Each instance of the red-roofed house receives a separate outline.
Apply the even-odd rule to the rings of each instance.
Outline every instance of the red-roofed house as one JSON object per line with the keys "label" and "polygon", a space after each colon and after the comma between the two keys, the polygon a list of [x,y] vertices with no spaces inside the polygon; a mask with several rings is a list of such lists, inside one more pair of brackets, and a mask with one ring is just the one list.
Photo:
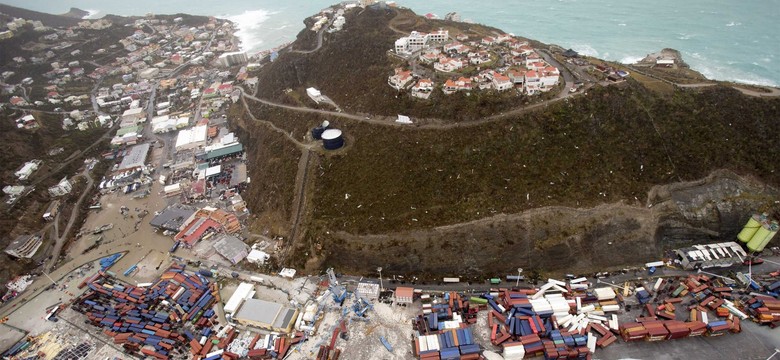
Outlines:
{"label": "red-roofed house", "polygon": [[401,68],[396,68],[394,71],[394,75],[388,76],[388,84],[395,89],[400,91],[400,90],[408,88],[413,80],[412,72],[407,70],[406,71]]}
{"label": "red-roofed house", "polygon": [[183,59],[181,55],[177,53],[170,56],[170,62],[176,65],[180,65],[183,63]]}
{"label": "red-roofed house", "polygon": [[522,70],[510,70],[506,73],[509,78],[514,84],[521,85],[525,82],[524,81],[526,71]]}
{"label": "red-roofed house", "polygon": [[445,83],[442,90],[446,94],[451,94],[458,91],[463,90],[472,90],[472,80],[461,76],[458,80],[454,80],[448,79]]}
{"label": "red-roofed house", "polygon": [[233,90],[233,85],[231,84],[221,84],[217,89],[220,95],[225,95],[230,94]]}
{"label": "red-roofed house", "polygon": [[496,90],[501,91],[509,90],[513,87],[513,83],[508,76],[499,73],[495,73],[492,80],[493,86]]}
{"label": "red-roofed house", "polygon": [[525,73],[524,89],[527,94],[531,95],[535,93],[540,90],[541,82],[538,73],[534,70],[530,70]]}
{"label": "red-roofed house", "polygon": [[481,39],[481,44],[486,46],[490,46],[495,44],[496,42],[496,40],[492,37],[485,37]]}
{"label": "red-roofed house", "polygon": [[412,93],[411,91],[412,96],[423,99],[428,99],[433,90],[434,84],[431,79],[420,79],[412,88]]}

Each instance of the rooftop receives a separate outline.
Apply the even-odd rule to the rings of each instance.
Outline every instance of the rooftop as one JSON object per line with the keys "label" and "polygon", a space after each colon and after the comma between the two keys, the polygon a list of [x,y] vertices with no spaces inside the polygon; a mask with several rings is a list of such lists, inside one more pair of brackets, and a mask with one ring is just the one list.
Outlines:
{"label": "rooftop", "polygon": [[150,143],[145,143],[143,144],[135,145],[129,150],[122,160],[118,167],[117,171],[121,171],[134,168],[143,166],[145,164],[146,158],[150,148]]}
{"label": "rooftop", "polygon": [[290,308],[285,307],[280,304],[257,299],[247,299],[235,314],[233,318],[252,322],[262,326],[271,327],[275,329],[285,329],[289,327],[294,320],[295,310]]}
{"label": "rooftop", "polygon": [[196,209],[192,207],[180,204],[173,204],[165,209],[151,220],[150,225],[154,227],[162,228],[166,230],[179,231],[187,220],[196,212]]}

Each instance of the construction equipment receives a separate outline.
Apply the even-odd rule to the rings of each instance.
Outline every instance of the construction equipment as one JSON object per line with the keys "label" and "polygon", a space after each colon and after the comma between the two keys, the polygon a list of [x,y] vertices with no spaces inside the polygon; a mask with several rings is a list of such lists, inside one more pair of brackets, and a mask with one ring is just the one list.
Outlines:
{"label": "construction equipment", "polygon": [[355,294],[356,299],[353,305],[353,310],[355,314],[359,317],[363,317],[366,311],[373,309],[373,305],[371,304],[369,300],[362,296]]}
{"label": "construction equipment", "polygon": [[340,305],[343,303],[347,296],[347,291],[344,286],[340,285],[332,268],[328,268],[326,271],[329,280],[328,289],[331,291],[334,302]]}

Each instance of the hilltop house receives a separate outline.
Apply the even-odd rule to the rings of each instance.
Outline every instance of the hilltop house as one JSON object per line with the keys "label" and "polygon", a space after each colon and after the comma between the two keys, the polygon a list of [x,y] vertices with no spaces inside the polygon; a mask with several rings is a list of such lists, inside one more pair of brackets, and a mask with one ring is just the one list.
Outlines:
{"label": "hilltop house", "polygon": [[57,197],[67,195],[72,189],[72,185],[68,179],[65,176],[58,184],[53,186],[48,189],[49,194],[53,197]]}
{"label": "hilltop house", "polygon": [[493,77],[492,82],[494,88],[499,91],[503,91],[511,89],[513,87],[513,83],[508,76],[502,75],[504,74],[495,73]]}
{"label": "hilltop house", "polygon": [[434,68],[436,71],[447,72],[453,72],[463,68],[464,65],[462,60],[453,58],[449,58],[443,57],[445,58],[440,58],[438,62],[434,64]]}
{"label": "hilltop house", "polygon": [[440,43],[446,41],[449,37],[448,30],[440,30],[430,33],[421,33],[413,30],[409,36],[400,38],[395,41],[394,49],[396,54],[403,55],[410,55],[429,46],[433,43]]}
{"label": "hilltop house", "polygon": [[401,68],[396,68],[394,71],[394,75],[391,75],[388,79],[388,84],[395,89],[401,91],[399,90],[406,89],[410,85],[413,80],[413,77],[411,71],[405,70]]}
{"label": "hilltop house", "polygon": [[472,90],[472,80],[464,77],[460,77],[459,79],[455,80],[450,79],[446,81],[442,89],[445,94],[451,94],[458,91],[465,90]]}
{"label": "hilltop house", "polygon": [[431,79],[420,79],[412,88],[412,96],[422,99],[428,99],[433,90],[434,84]]}

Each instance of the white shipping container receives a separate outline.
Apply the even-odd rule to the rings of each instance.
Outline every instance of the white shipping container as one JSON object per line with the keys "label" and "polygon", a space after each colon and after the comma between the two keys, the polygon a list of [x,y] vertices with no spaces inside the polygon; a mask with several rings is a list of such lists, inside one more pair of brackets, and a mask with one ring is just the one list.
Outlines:
{"label": "white shipping container", "polygon": [[602,311],[605,312],[615,312],[620,310],[620,306],[618,305],[606,305],[602,306]]}
{"label": "white shipping container", "polygon": [[654,286],[653,287],[653,291],[656,292],[658,291],[661,286],[663,282],[663,280],[662,278],[658,278]]}
{"label": "white shipping container", "polygon": [[425,336],[419,336],[418,339],[419,347],[419,351],[421,352],[428,351],[428,346],[427,341],[425,338]]}
{"label": "white shipping container", "polygon": [[597,338],[589,332],[588,335],[587,346],[591,354],[595,353]]}
{"label": "white shipping container", "polygon": [[565,282],[553,279],[548,279],[548,283],[551,283],[562,287],[566,286],[566,284]]}
{"label": "white shipping container", "polygon": [[574,279],[569,282],[571,284],[577,284],[588,281],[586,277],[582,277],[580,278]]}

